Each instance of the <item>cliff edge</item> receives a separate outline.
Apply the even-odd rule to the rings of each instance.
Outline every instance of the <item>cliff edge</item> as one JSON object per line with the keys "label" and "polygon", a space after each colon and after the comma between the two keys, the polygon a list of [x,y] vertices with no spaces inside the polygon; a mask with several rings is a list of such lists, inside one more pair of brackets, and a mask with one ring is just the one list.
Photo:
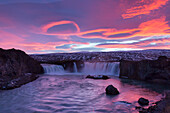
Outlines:
{"label": "cliff edge", "polygon": [[32,81],[39,77],[38,76],[37,74],[43,73],[43,69],[41,65],[39,63],[29,56],[24,52],[20,50],[13,49],[5,50],[0,48],[0,89],[11,89],[15,88]]}
{"label": "cliff edge", "polygon": [[156,60],[147,60],[135,61],[131,61],[121,60],[120,63],[120,78],[126,78],[140,80],[156,82],[161,82],[169,84],[170,82],[170,60],[165,56],[161,56]]}

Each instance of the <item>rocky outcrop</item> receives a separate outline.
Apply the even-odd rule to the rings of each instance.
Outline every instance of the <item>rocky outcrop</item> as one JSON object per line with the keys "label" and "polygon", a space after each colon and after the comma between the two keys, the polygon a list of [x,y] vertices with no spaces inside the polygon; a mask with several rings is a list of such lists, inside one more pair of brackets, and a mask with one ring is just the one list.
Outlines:
{"label": "rocky outcrop", "polygon": [[157,82],[169,83],[170,79],[170,61],[167,57],[163,56],[161,56],[156,60],[150,60],[134,61],[129,61],[121,60],[120,63],[120,78],[127,78],[132,79],[143,80]]}
{"label": "rocky outcrop", "polygon": [[140,113],[170,113],[170,91],[165,91],[165,95],[164,93],[165,96],[166,97],[161,100],[155,103],[154,104],[154,105],[147,108],[148,109],[141,107],[136,107],[136,108],[139,112]]}
{"label": "rocky outcrop", "polygon": [[86,77],[86,78],[95,79],[101,79],[105,80],[109,79],[109,77],[105,75],[99,75],[95,76],[89,75],[87,76]]}
{"label": "rocky outcrop", "polygon": [[110,86],[107,86],[105,90],[107,95],[115,95],[119,94],[119,91],[116,89],[118,88],[116,88],[112,85],[108,85]]}
{"label": "rocky outcrop", "polygon": [[38,77],[37,74],[43,73],[43,69],[41,65],[39,63],[29,56],[24,52],[20,50],[10,49],[11,50],[6,50],[0,49],[0,89],[10,89],[18,87],[24,84],[34,80]]}

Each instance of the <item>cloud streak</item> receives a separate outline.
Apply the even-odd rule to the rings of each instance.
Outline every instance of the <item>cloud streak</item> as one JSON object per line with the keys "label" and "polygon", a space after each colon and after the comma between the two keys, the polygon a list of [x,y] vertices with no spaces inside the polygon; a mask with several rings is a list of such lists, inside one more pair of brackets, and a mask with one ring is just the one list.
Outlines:
{"label": "cloud streak", "polygon": [[[136,16],[144,14],[148,14],[152,11],[158,9],[164,5],[166,5],[166,3],[170,0],[142,0],[140,1],[138,0],[135,5],[135,6],[129,9],[128,8],[125,14],[122,14],[122,16],[124,19],[128,18],[132,18]],[[143,4],[145,5],[140,5]]]}
{"label": "cloud streak", "polygon": [[159,50],[162,46],[163,49],[169,49],[170,47],[170,38],[163,38],[159,39],[151,39],[137,42],[131,43],[120,44],[118,43],[107,43],[96,45],[96,47],[101,48],[127,48],[142,49],[154,49],[159,48]]}
{"label": "cloud streak", "polygon": [[[43,26],[42,27],[42,32],[49,34],[48,33],[48,29],[49,29],[55,26],[62,25],[72,24],[76,27],[77,31],[75,32],[79,33],[80,32],[80,28],[79,28],[78,24],[74,23],[76,22],[70,21],[62,20],[64,21],[52,22],[51,22]],[[70,34],[65,34],[67,33],[61,34],[56,34],[56,33],[53,35],[72,35]],[[52,35],[51,33],[50,35]]]}

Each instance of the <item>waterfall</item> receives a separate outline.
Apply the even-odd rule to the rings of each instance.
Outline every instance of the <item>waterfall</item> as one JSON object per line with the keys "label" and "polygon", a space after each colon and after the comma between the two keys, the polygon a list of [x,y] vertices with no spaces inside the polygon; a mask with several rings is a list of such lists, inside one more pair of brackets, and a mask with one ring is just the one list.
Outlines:
{"label": "waterfall", "polygon": [[77,66],[75,62],[73,62],[74,68],[73,66],[73,70],[76,74],[78,71]]}
{"label": "waterfall", "polygon": [[77,65],[76,62],[73,62],[73,72],[69,72],[63,69],[65,68],[61,65],[57,65],[43,64],[42,65],[44,69],[45,74],[61,75],[68,74],[72,74],[87,75],[110,75],[119,76],[119,62],[84,62],[84,67],[80,70],[78,71]]}
{"label": "waterfall", "polygon": [[95,62],[93,63],[89,62],[85,62],[85,65],[83,69],[82,73],[86,74],[95,75],[110,75],[119,76],[119,62]]}
{"label": "waterfall", "polygon": [[65,73],[65,71],[62,65],[57,65],[45,64],[41,64],[44,70],[44,73],[47,74],[54,74],[61,75]]}

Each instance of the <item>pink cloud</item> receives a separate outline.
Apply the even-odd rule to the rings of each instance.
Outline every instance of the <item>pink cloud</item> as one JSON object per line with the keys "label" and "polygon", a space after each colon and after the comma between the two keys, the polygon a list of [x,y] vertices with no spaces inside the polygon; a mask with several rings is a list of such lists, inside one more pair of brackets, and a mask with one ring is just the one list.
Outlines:
{"label": "pink cloud", "polygon": [[128,18],[132,18],[132,17],[144,14],[148,14],[153,10],[158,9],[162,6],[167,4],[166,3],[170,0],[144,0],[136,2],[135,6],[129,9],[128,8],[125,14],[122,14],[122,16],[124,19]]}
{"label": "pink cloud", "polygon": [[[43,26],[42,26],[41,30],[42,28],[42,32],[52,35],[52,34],[47,32],[48,30],[49,29],[55,26],[64,25],[66,25],[71,24],[75,26],[77,30],[76,32],[79,33],[80,31],[80,27],[79,29],[78,23],[77,25],[74,21],[70,21],[62,20],[64,21],[52,22],[51,22]],[[69,34],[63,33],[59,34],[61,33],[57,34],[58,35],[70,35],[73,33],[67,33]],[[56,34],[57,33],[53,34],[56,35]],[[71,30],[70,29],[70,31],[71,31]]]}

